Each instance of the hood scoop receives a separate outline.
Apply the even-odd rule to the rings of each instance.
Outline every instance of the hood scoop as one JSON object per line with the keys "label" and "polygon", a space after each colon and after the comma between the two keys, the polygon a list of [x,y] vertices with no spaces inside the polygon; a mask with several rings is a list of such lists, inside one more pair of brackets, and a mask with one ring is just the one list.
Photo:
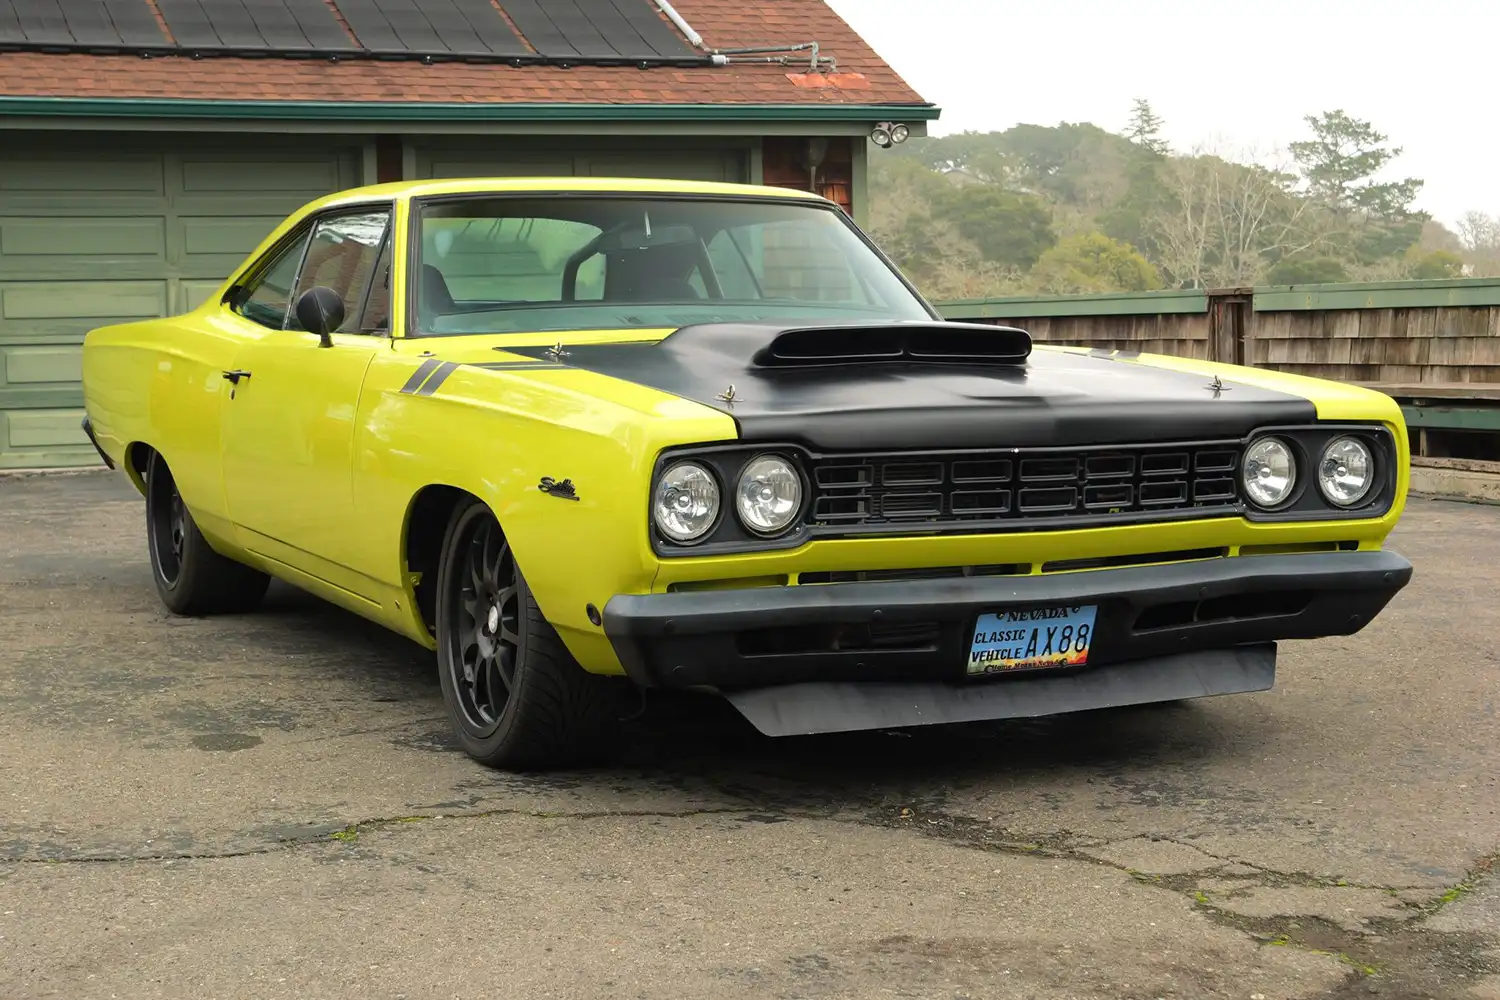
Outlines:
{"label": "hood scoop", "polygon": [[1031,338],[1024,329],[988,325],[933,322],[797,328],[781,331],[751,357],[756,368],[771,369],[890,364],[926,364],[1023,366],[1031,351]]}

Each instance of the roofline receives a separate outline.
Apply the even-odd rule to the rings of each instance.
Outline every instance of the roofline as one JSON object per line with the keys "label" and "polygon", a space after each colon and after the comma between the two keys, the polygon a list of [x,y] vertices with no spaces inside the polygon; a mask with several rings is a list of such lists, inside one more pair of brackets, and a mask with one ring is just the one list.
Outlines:
{"label": "roofline", "polygon": [[328,121],[825,121],[937,120],[941,110],[933,104],[678,104],[360,102],[196,100],[192,99],[41,97],[0,95],[0,116],[189,119],[193,118]]}

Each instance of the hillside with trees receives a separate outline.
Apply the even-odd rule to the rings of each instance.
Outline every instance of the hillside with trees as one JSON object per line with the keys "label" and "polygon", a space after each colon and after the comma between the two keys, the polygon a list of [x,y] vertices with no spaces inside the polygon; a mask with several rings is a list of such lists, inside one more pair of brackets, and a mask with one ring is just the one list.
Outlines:
{"label": "hillside with trees", "polygon": [[1008,130],[917,139],[870,155],[871,233],[931,298],[940,300],[1040,293],[1069,294],[1096,292],[1500,275],[1500,218],[1470,212],[1454,233],[1413,207],[1423,181],[1385,179],[1402,151],[1370,123],[1336,110],[1306,117],[1307,135],[1276,156],[1208,148],[1174,152],[1161,137],[1163,123],[1145,100],[1136,100],[1127,126],[1116,133],[1092,124],[1018,125]]}

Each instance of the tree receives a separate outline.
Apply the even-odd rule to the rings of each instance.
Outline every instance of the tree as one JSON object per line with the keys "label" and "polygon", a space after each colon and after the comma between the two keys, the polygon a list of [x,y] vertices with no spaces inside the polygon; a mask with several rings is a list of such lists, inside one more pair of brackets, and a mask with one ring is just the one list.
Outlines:
{"label": "tree", "polygon": [[1500,275],[1500,216],[1491,216],[1479,211],[1468,211],[1457,224],[1458,234],[1466,262],[1474,275],[1487,277]]}
{"label": "tree", "polygon": [[1464,261],[1460,255],[1446,250],[1423,251],[1419,246],[1413,246],[1405,255],[1408,266],[1410,277],[1421,280],[1432,279],[1448,279],[1462,277],[1464,272]]}
{"label": "tree", "polygon": [[1279,285],[1336,283],[1350,281],[1350,275],[1341,261],[1328,257],[1290,257],[1280,261],[1268,271],[1267,280],[1270,284]]}
{"label": "tree", "polygon": [[1056,243],[1057,238],[1052,229],[1052,213],[1045,203],[1032,195],[1012,193],[996,185],[951,185],[932,200],[932,216],[947,221],[979,250],[984,259],[995,264],[1023,269],[1030,268],[1044,252]]}
{"label": "tree", "polygon": [[1135,98],[1133,102],[1132,111],[1124,135],[1133,142],[1153,153],[1164,155],[1169,152],[1169,146],[1160,136],[1161,129],[1165,123],[1162,118],[1155,114],[1148,101],[1143,98]]}
{"label": "tree", "polygon": [[1302,254],[1320,243],[1319,227],[1310,216],[1308,201],[1297,197],[1293,187],[1295,177],[1280,167],[1240,162],[1200,149],[1191,156],[1172,159],[1164,172],[1171,199],[1169,207],[1156,217],[1155,243],[1158,260],[1179,287],[1232,287],[1252,285],[1263,278],[1267,268],[1284,257]]}
{"label": "tree", "polygon": [[1369,124],[1338,109],[1304,117],[1313,132],[1313,139],[1290,143],[1290,150],[1307,185],[1308,194],[1323,205],[1344,223],[1356,258],[1365,263],[1399,254],[1418,240],[1426,216],[1411,207],[1424,182],[1414,177],[1396,181],[1378,181],[1373,178],[1403,152],[1400,147],[1388,148],[1388,137]]}
{"label": "tree", "polygon": [[1464,249],[1471,252],[1482,253],[1491,253],[1500,250],[1500,217],[1491,216],[1479,211],[1470,210],[1457,224],[1458,235]]}
{"label": "tree", "polygon": [[943,175],[937,174],[918,161],[893,159],[871,172],[871,211],[868,227],[870,235],[925,294],[938,299],[979,298],[1003,294],[1017,289],[1020,270],[987,262],[978,247],[960,233],[951,220],[933,211],[933,201],[942,198],[952,185]]}
{"label": "tree", "polygon": [[1030,274],[1033,282],[1040,291],[1056,294],[1068,294],[1117,291],[1138,291],[1161,288],[1159,273],[1134,247],[1095,232],[1074,236],[1062,241],[1042,255]]}

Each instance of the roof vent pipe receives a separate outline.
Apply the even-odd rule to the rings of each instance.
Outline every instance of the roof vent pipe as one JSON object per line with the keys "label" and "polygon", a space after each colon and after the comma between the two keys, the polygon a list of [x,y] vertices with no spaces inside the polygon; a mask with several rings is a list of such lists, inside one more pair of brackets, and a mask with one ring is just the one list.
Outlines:
{"label": "roof vent pipe", "polygon": [[693,46],[704,51],[711,51],[704,42],[701,36],[678,12],[668,0],[656,0],[657,5],[661,11],[683,34]]}
{"label": "roof vent pipe", "polygon": [[758,62],[788,64],[790,60],[789,53],[810,52],[810,72],[817,72],[822,64],[826,64],[828,72],[836,72],[836,62],[833,57],[820,55],[820,45],[816,42],[782,45],[719,49],[708,46],[700,35],[680,14],[668,0],[654,0],[659,9],[682,33],[691,45],[709,54],[711,63],[720,66],[727,65],[732,62]]}

